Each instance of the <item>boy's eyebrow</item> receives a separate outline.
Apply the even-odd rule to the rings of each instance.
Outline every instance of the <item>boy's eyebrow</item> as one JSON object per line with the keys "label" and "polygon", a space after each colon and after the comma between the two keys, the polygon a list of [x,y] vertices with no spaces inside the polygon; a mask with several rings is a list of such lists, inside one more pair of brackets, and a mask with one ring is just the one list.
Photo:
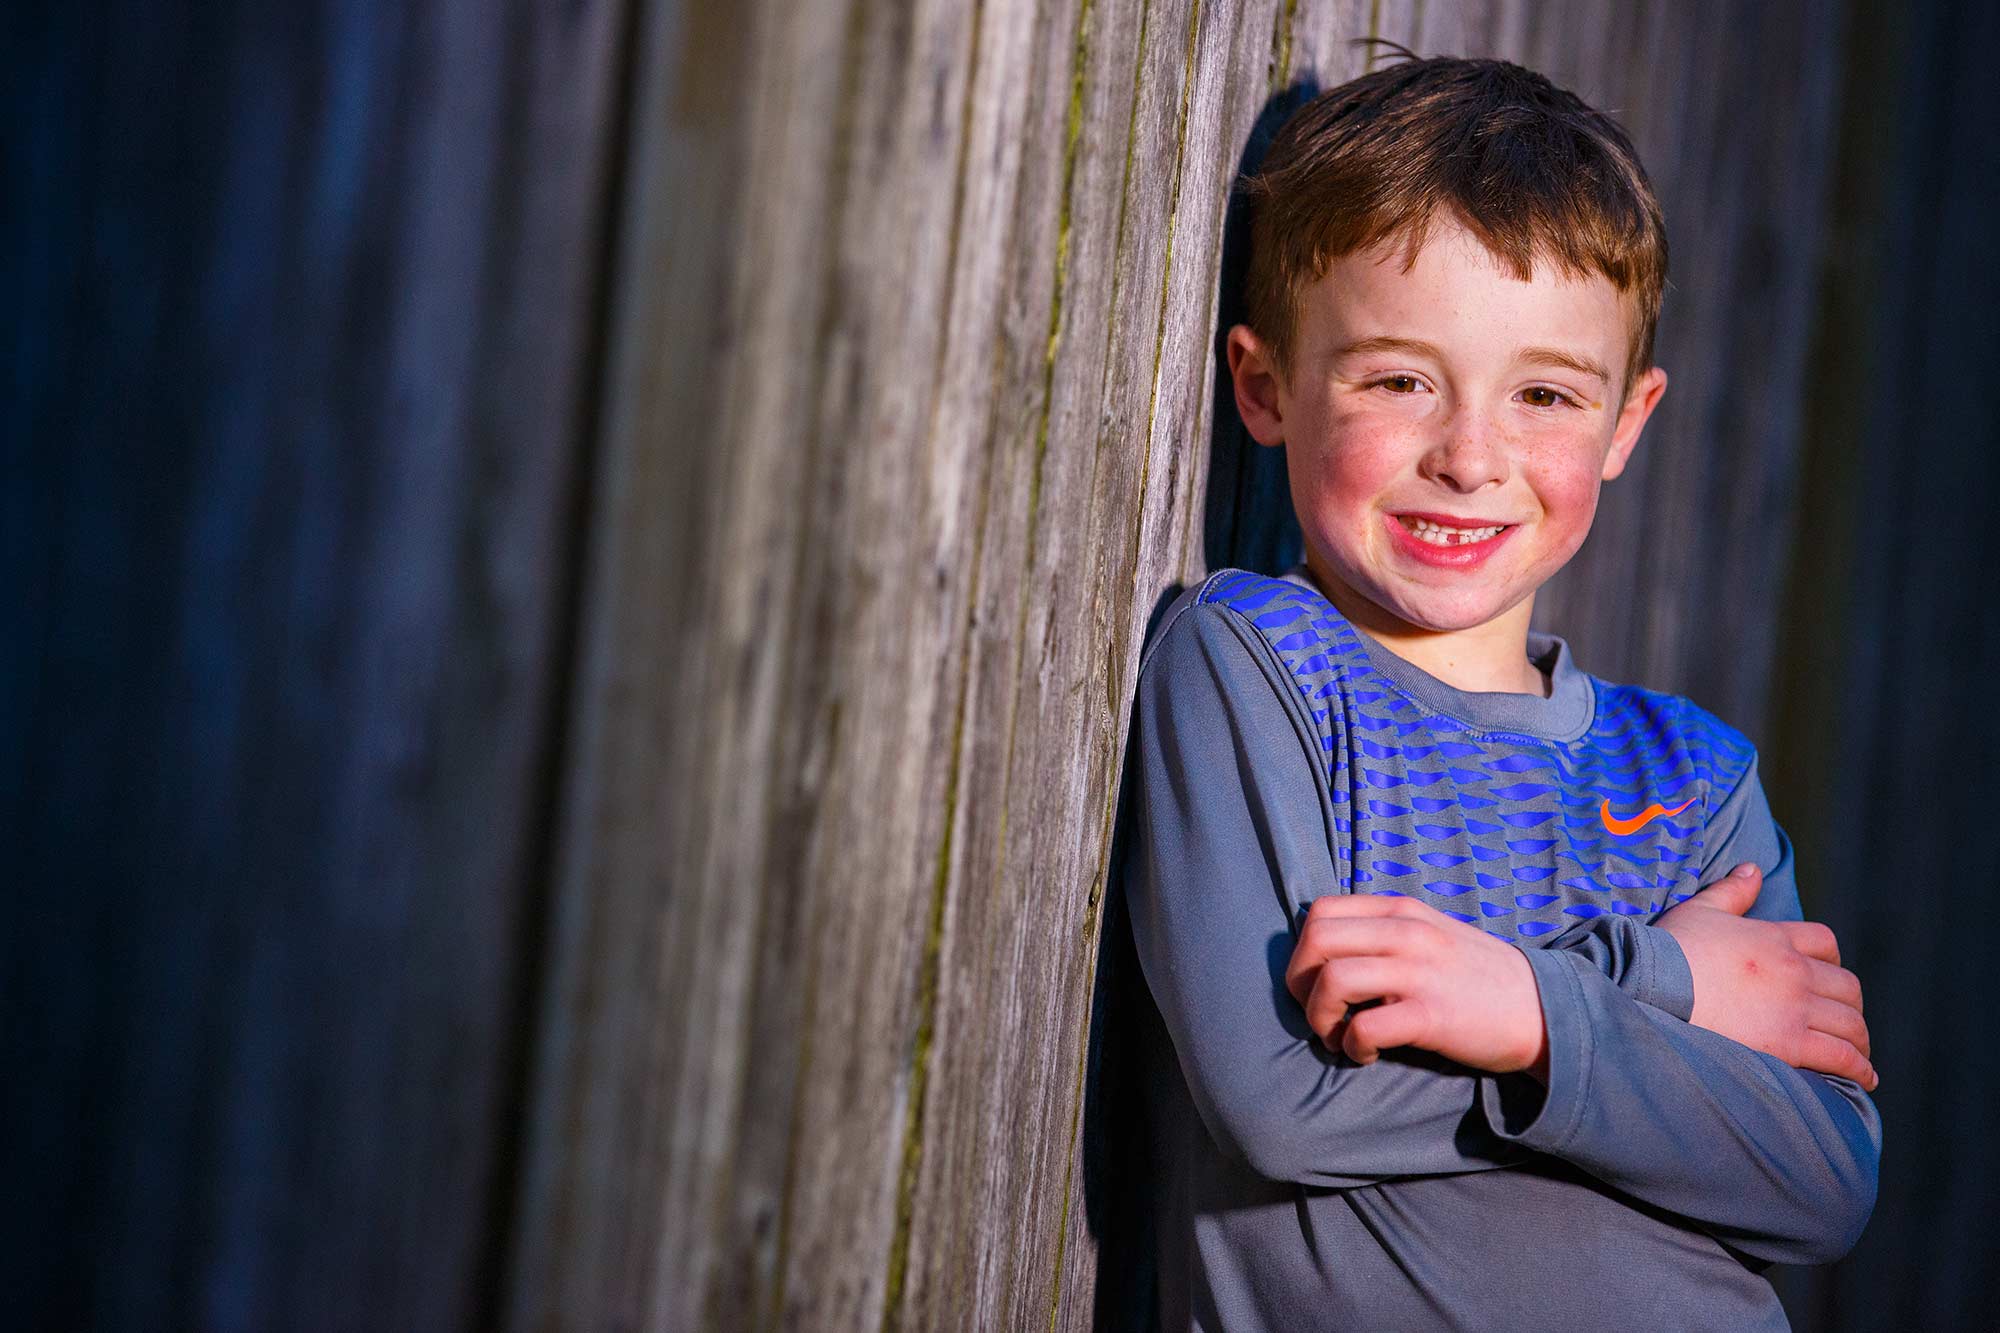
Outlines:
{"label": "boy's eyebrow", "polygon": [[1336,350],[1335,357],[1342,357],[1374,353],[1397,352],[1428,357],[1441,362],[1444,358],[1441,349],[1435,344],[1426,341],[1387,335],[1376,335],[1359,339]]}
{"label": "boy's eyebrow", "polygon": [[1612,381],[1608,371],[1601,363],[1587,356],[1568,352],[1556,348],[1530,347],[1517,351],[1517,360],[1533,364],[1569,369],[1578,373],[1594,377],[1607,384]]}

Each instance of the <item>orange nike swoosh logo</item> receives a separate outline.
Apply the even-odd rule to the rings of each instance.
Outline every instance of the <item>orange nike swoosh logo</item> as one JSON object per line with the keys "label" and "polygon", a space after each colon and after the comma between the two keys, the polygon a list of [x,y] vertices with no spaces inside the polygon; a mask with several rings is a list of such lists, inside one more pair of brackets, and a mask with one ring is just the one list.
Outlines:
{"label": "orange nike swoosh logo", "polygon": [[1626,835],[1636,832],[1657,816],[1678,814],[1694,802],[1694,797],[1672,809],[1668,809],[1657,803],[1651,805],[1641,813],[1629,818],[1620,818],[1612,815],[1608,798],[1602,802],[1601,815],[1604,826],[1615,835]]}

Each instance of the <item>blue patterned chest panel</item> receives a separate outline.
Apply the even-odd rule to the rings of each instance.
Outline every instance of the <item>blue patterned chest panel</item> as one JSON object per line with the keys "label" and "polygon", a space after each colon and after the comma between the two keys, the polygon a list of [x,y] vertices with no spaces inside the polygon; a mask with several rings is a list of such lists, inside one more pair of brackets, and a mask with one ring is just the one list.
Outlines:
{"label": "blue patterned chest panel", "polygon": [[1675,695],[1590,679],[1596,698],[1592,725],[1570,742],[1486,729],[1430,709],[1374,668],[1352,625],[1315,589],[1234,569],[1211,574],[1197,600],[1227,606],[1254,626],[1287,668],[1317,728],[1334,804],[1336,861],[1358,892],[1406,895],[1509,940],[1527,942],[1603,913],[1652,916],[1695,891],[1707,818],[1741,779],[1755,752],[1742,734]]}

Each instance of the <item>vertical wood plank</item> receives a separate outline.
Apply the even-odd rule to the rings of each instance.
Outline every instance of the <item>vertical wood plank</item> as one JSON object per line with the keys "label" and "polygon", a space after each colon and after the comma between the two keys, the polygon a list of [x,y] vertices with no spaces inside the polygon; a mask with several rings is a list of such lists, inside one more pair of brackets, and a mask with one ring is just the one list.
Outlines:
{"label": "vertical wood plank", "polygon": [[1076,993],[1092,941],[1086,899],[1091,813],[1109,775],[1097,742],[1109,705],[1099,668],[1102,584],[1098,535],[1104,481],[1137,475],[1107,386],[1117,382],[1118,320],[1138,318],[1144,295],[1120,261],[1140,216],[1156,204],[1147,184],[1160,169],[1161,142],[1139,129],[1172,115],[1185,58],[1158,6],[1098,3],[1079,9],[1067,70],[1064,175],[1055,215],[1025,234],[1049,237],[1058,255],[1048,305],[1048,341],[1022,347],[1025,395],[1041,409],[1017,444],[998,433],[992,447],[1020,460],[1015,482],[990,489],[1001,522],[990,522],[982,552],[980,636],[968,665],[968,727],[984,719],[985,736],[970,732],[961,772],[962,854],[941,887],[952,907],[941,967],[956,983],[939,994],[930,1142],[911,1204],[914,1217],[955,1214],[951,1226],[913,1230],[908,1306],[892,1313],[908,1328],[962,1319],[1003,1326],[1047,1318],[1067,1175],[1065,1126],[1073,1117],[1075,1055],[1082,1033]]}

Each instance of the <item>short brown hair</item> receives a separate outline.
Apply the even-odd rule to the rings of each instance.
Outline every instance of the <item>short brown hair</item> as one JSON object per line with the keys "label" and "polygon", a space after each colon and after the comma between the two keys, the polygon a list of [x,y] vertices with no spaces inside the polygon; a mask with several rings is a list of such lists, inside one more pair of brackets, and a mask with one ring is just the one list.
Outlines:
{"label": "short brown hair", "polygon": [[1407,272],[1439,208],[1450,210],[1521,280],[1531,279],[1534,259],[1542,256],[1571,278],[1602,273],[1619,292],[1632,294],[1638,319],[1623,390],[1651,365],[1654,334],[1666,281],[1668,256],[1663,214],[1630,140],[1614,121],[1534,71],[1498,59],[1420,58],[1398,46],[1404,57],[1312,98],[1283,125],[1257,173],[1244,183],[1254,214],[1245,292],[1246,322],[1269,345],[1281,373],[1290,367],[1302,288],[1324,276],[1333,261],[1388,237],[1408,235]]}

